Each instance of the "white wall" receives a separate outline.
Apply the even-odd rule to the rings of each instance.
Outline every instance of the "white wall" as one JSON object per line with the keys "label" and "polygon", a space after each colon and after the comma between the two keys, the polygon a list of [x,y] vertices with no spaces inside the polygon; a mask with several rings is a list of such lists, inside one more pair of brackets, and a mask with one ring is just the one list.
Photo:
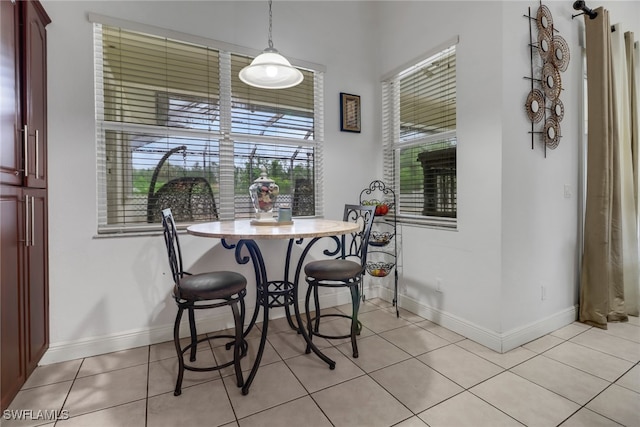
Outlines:
{"label": "white wall", "polygon": [[[569,43],[573,61],[563,76],[565,115],[561,145],[544,158],[539,144],[532,151],[524,105],[529,84],[522,78],[529,73],[527,7],[537,8],[539,2],[457,1],[410,1],[352,2],[276,1],[274,5],[274,45],[286,56],[325,65],[325,214],[332,219],[340,216],[343,203],[354,201],[363,187],[382,175],[380,128],[380,77],[458,35],[458,231],[448,231],[408,226],[402,227],[401,305],[499,351],[513,347],[573,320],[577,291],[579,204],[580,84],[579,49],[580,19],[571,20],[571,0],[548,2],[560,33]],[[93,99],[92,28],[85,15],[93,12],[259,49],[266,47],[266,2],[99,1],[43,1],[53,21],[48,28],[49,52],[49,127],[51,348],[42,361],[46,363],[167,339],[176,308],[169,296],[170,283],[161,236],[96,238],[96,159]],[[185,236],[182,242],[194,271],[215,267],[238,268],[228,253],[213,241]],[[338,92],[362,95],[362,134],[340,133]],[[632,26],[640,35],[640,4],[636,2],[604,2],[612,13],[612,21],[636,19]],[[272,264],[277,265],[278,242],[270,242],[266,248]],[[573,197],[564,198],[564,184],[569,184]],[[540,300],[541,285],[547,286],[547,300]],[[443,292],[435,292],[436,279],[442,280]],[[250,285],[250,302],[255,296]]]}
{"label": "white wall", "polygon": [[[176,307],[170,297],[171,283],[161,236],[96,238],[96,158],[93,74],[92,26],[87,19],[87,13],[91,12],[170,29],[261,50],[267,47],[268,10],[266,2],[102,1],[43,1],[52,22],[48,27],[48,62],[50,262],[50,349],[43,359],[44,363],[133,346],[160,339],[168,339]],[[331,218],[341,217],[343,204],[357,199],[360,189],[376,178],[380,161],[376,75],[371,66],[370,39],[372,10],[364,3],[275,2],[273,8],[273,38],[275,47],[289,57],[325,65],[327,69],[325,80],[325,216]],[[195,263],[194,271],[218,267],[237,268],[230,252],[204,239],[185,236],[182,241],[186,259]],[[341,91],[358,94],[362,97],[362,134],[339,132],[339,95]],[[255,299],[254,286],[250,286],[250,299]],[[250,270],[240,269],[250,277]]]}
{"label": "white wall", "polygon": [[[456,51],[457,69],[458,205],[458,231],[449,231],[407,226],[403,226],[403,291],[408,299],[433,308],[427,315],[453,329],[457,320],[474,325],[476,332],[481,334],[483,330],[500,332],[500,317],[496,315],[500,310],[501,253],[502,111],[502,71],[501,67],[502,11],[500,2],[381,2],[379,6],[380,30],[378,59],[382,75],[421,55],[455,36],[460,36]],[[437,278],[441,278],[443,293],[435,292]]]}

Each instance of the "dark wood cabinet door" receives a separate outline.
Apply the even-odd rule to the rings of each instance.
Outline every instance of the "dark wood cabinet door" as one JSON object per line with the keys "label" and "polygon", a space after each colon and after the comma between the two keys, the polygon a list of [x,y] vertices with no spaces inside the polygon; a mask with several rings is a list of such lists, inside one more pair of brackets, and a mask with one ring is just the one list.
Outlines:
{"label": "dark wood cabinet door", "polygon": [[0,249],[1,253],[0,264],[1,289],[0,294],[0,337],[2,353],[0,359],[1,370],[0,376],[1,408],[6,408],[18,392],[26,379],[26,370],[24,336],[24,324],[23,261],[25,233],[24,212],[25,201],[20,187],[0,186]]}
{"label": "dark wood cabinet door", "polygon": [[48,283],[48,262],[47,249],[48,245],[47,214],[47,195],[45,189],[30,189],[24,188],[24,194],[26,211],[24,217],[29,222],[24,229],[29,231],[25,248],[25,279],[24,284],[26,317],[26,372],[28,377],[36,367],[38,362],[47,350],[49,341],[49,306]]}
{"label": "dark wood cabinet door", "polygon": [[32,1],[21,1],[19,3],[23,10],[23,61],[22,74],[23,89],[22,108],[23,122],[22,133],[26,130],[27,138],[27,152],[25,156],[27,171],[24,185],[34,188],[45,188],[47,175],[47,126],[46,65],[46,32],[45,27],[50,21],[40,3]]}
{"label": "dark wood cabinet door", "polygon": [[23,141],[21,131],[20,100],[19,69],[18,45],[19,41],[19,9],[17,4],[8,0],[1,0],[0,5],[0,95],[0,154],[0,184],[21,185],[23,180],[22,159]]}

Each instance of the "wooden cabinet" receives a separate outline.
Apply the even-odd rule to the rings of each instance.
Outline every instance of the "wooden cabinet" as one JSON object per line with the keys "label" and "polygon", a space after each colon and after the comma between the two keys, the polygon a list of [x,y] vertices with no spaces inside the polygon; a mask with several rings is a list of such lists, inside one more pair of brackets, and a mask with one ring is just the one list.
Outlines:
{"label": "wooden cabinet", "polygon": [[50,21],[39,2],[29,1],[21,1],[20,3],[23,8],[22,41],[23,69],[21,73],[23,77],[22,98],[22,110],[23,118],[22,131],[23,141],[25,137],[27,150],[24,161],[26,165],[24,174],[26,178],[25,185],[34,188],[45,188],[46,184],[47,132],[46,126],[47,118],[46,109],[47,105],[46,88],[46,36],[45,27]]}
{"label": "wooden cabinet", "polygon": [[0,250],[2,255],[0,259],[0,272],[1,288],[0,295],[1,309],[0,336],[2,353],[0,358],[1,368],[0,384],[2,396],[2,409],[4,410],[26,380],[26,371],[24,321],[24,281],[23,269],[24,211],[22,197],[22,189],[18,187],[0,185]]}
{"label": "wooden cabinet", "polygon": [[0,101],[0,233],[0,279],[0,337],[2,352],[0,360],[0,390],[2,411],[9,405],[48,348],[49,330],[47,185],[46,40],[45,26],[51,21],[38,1],[26,1],[0,0],[0,87],[2,94]]}
{"label": "wooden cabinet", "polygon": [[24,146],[20,142],[19,134],[21,125],[20,100],[19,57],[18,43],[19,37],[19,14],[17,5],[8,0],[0,0],[0,94],[0,154],[0,184],[22,185],[24,176],[21,172]]}

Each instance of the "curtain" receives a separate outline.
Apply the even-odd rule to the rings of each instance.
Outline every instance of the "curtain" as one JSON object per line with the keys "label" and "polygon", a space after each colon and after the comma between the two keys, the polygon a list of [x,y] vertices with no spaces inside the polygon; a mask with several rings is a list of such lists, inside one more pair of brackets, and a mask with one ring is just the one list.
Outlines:
{"label": "curtain", "polygon": [[635,79],[629,79],[637,73],[628,69],[635,62],[627,59],[625,43],[620,44],[620,28],[612,34],[608,10],[598,7],[596,19],[585,18],[586,40],[588,109],[587,184],[585,209],[584,244],[581,275],[579,320],[606,330],[608,321],[626,321],[628,314],[637,315],[640,278],[638,252],[638,204],[634,196],[637,192],[637,150],[634,165],[633,138],[633,124],[637,119],[637,94],[632,95],[631,91],[637,92]]}

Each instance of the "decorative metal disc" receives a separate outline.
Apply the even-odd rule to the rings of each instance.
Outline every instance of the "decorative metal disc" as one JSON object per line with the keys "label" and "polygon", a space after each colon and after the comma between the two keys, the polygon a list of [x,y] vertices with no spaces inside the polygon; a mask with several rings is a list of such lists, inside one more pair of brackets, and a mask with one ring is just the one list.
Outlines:
{"label": "decorative metal disc", "polygon": [[557,97],[552,103],[550,108],[552,117],[555,118],[555,119],[558,123],[561,122],[564,116],[564,107],[562,101],[558,98]]}
{"label": "decorative metal disc", "polygon": [[554,48],[553,39],[550,33],[543,31],[538,31],[538,51],[544,63],[551,62],[553,61],[553,54]]}
{"label": "decorative metal disc", "polygon": [[545,101],[544,96],[541,90],[537,89],[532,89],[529,93],[525,104],[525,108],[528,116],[531,122],[536,123],[541,121],[544,116],[544,111]]}
{"label": "decorative metal disc", "polygon": [[560,93],[561,89],[561,81],[560,74],[558,70],[553,63],[549,62],[543,66],[542,71],[542,84],[544,92],[548,99],[553,100],[557,99]]}
{"label": "decorative metal disc", "polygon": [[570,58],[570,54],[569,47],[565,39],[558,35],[553,35],[553,46],[552,51],[550,55],[552,61],[558,69],[558,70],[563,72],[567,69],[569,62]]}
{"label": "decorative metal disc", "polygon": [[552,35],[553,22],[553,18],[551,13],[548,7],[544,5],[540,5],[537,11],[536,18],[536,22],[539,32],[546,32]]}
{"label": "decorative metal disc", "polygon": [[543,134],[543,138],[544,142],[549,149],[555,149],[559,144],[560,136],[560,127],[558,122],[554,118],[550,117],[545,122]]}

